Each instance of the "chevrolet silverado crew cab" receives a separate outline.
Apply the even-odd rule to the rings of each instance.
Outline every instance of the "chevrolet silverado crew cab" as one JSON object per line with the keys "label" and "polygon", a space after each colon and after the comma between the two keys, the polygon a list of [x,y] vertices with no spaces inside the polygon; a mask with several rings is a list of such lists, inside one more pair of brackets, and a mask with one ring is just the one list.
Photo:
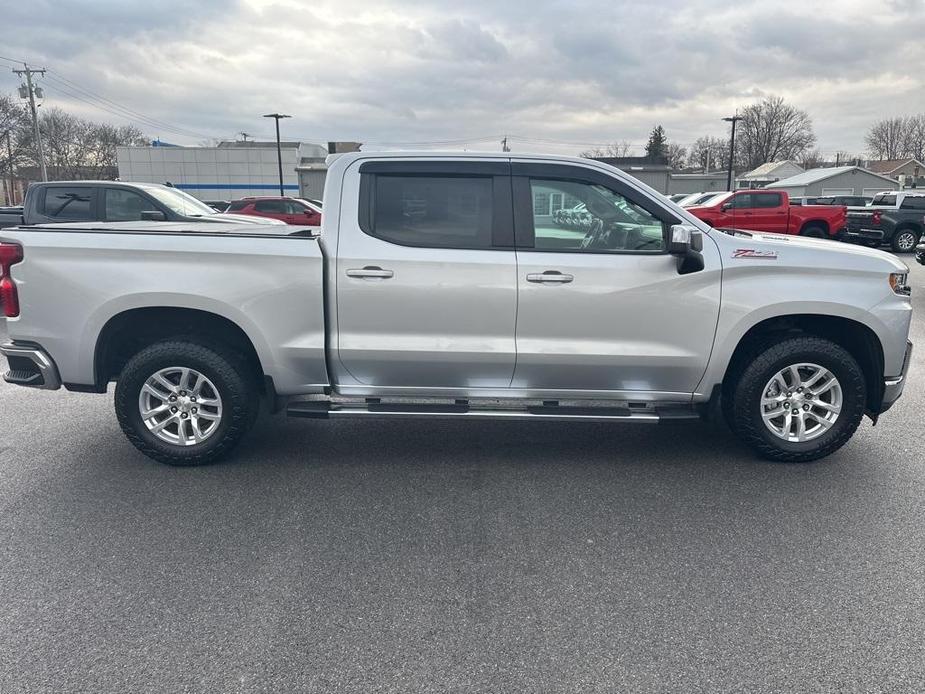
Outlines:
{"label": "chevrolet silverado crew cab", "polygon": [[[321,231],[244,227],[236,231],[144,230],[141,223],[33,227],[0,231],[0,294],[11,341],[0,348],[9,362],[7,382],[38,388],[102,393],[115,380],[115,409],[121,427],[134,446],[157,460],[176,465],[206,464],[228,453],[252,424],[262,402],[297,417],[431,417],[650,423],[688,419],[722,411],[734,431],[760,455],[779,461],[809,461],[831,453],[848,441],[866,413],[874,421],[901,396],[909,363],[911,306],[905,265],[885,252],[807,238],[716,230],[638,181],[602,163],[584,159],[519,155],[351,153],[330,158]],[[580,228],[556,224],[554,211],[583,205],[591,220]]]}
{"label": "chevrolet silverado crew cab", "polygon": [[23,206],[17,215],[0,215],[0,228],[5,226],[98,221],[140,221],[203,222],[253,224],[263,222],[273,224],[280,223],[275,220],[266,221],[243,215],[220,214],[213,208],[185,192],[173,187],[152,183],[137,183],[118,181],[59,181],[31,184],[27,190]]}
{"label": "chevrolet silverado crew cab", "polygon": [[798,235],[817,238],[836,238],[845,227],[846,211],[845,206],[823,205],[791,205],[788,192],[765,189],[737,191],[716,196],[701,205],[686,207],[690,213],[716,228],[733,228],[773,233]]}
{"label": "chevrolet silverado crew cab", "polygon": [[892,191],[877,194],[869,206],[848,209],[846,237],[858,240],[872,246],[888,244],[895,253],[908,253],[914,250],[925,229],[925,192],[902,192]]}

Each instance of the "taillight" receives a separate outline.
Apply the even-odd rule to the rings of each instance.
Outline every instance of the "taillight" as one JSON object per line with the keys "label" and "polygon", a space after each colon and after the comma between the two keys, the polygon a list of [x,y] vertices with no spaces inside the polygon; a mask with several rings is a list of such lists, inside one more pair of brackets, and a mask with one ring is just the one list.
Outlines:
{"label": "taillight", "polygon": [[872,214],[872,223],[876,225],[880,225],[881,222],[882,212],[878,211],[874,211]]}
{"label": "taillight", "polygon": [[0,243],[0,304],[6,317],[13,318],[19,316],[19,303],[17,289],[11,275],[11,266],[23,260],[23,251],[21,246],[16,244]]}

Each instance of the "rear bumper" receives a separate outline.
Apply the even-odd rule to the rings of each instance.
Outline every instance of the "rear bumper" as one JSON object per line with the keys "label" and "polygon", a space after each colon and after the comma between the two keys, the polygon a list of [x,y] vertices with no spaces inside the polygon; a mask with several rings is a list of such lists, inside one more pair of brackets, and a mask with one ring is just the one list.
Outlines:
{"label": "rear bumper", "polygon": [[902,394],[907,378],[907,374],[911,360],[913,345],[911,341],[907,341],[907,345],[901,373],[898,377],[889,378],[884,380],[884,393],[880,411],[885,412],[897,401]]}
{"label": "rear bumper", "polygon": [[0,345],[0,353],[7,359],[10,369],[3,374],[3,379],[9,383],[22,386],[50,390],[58,390],[62,385],[57,367],[52,358],[39,346],[10,343]]}

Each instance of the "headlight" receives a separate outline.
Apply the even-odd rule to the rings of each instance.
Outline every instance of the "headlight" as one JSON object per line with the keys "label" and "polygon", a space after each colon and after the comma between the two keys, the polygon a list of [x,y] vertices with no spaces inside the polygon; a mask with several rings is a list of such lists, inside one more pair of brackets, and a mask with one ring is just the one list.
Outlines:
{"label": "headlight", "polygon": [[907,282],[908,277],[907,273],[891,273],[889,276],[889,281],[891,288],[895,294],[905,296],[911,296],[911,288]]}

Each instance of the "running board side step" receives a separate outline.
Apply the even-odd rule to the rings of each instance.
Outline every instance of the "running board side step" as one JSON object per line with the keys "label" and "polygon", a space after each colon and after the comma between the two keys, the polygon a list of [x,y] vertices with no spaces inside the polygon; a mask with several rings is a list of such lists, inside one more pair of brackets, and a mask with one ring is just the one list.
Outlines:
{"label": "running board side step", "polygon": [[479,418],[484,419],[580,421],[594,422],[617,421],[655,423],[674,421],[700,420],[699,414],[691,407],[678,406],[649,409],[640,409],[625,407],[578,407],[556,406],[530,406],[520,409],[482,408],[464,404],[427,404],[377,403],[345,405],[323,401],[293,401],[287,407],[287,415],[291,417],[322,419],[344,417],[446,418]]}

